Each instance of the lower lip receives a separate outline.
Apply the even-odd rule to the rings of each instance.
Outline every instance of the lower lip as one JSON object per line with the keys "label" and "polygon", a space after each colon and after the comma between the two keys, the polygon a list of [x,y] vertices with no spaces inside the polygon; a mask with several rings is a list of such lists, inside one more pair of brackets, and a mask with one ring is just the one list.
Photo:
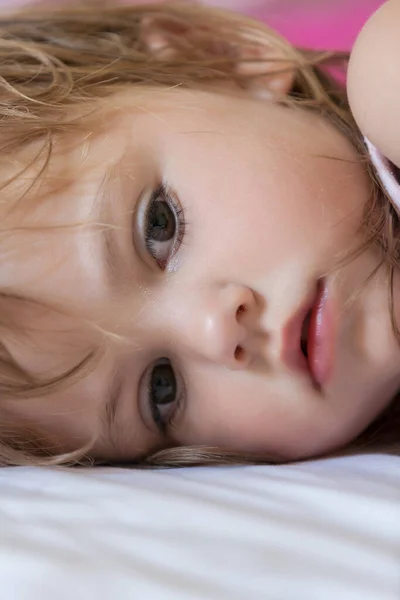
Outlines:
{"label": "lower lip", "polygon": [[335,345],[334,324],[334,315],[333,302],[328,292],[327,286],[325,280],[320,284],[315,304],[312,310],[309,327],[307,350],[309,367],[314,381],[320,386],[326,385],[331,378],[334,364]]}

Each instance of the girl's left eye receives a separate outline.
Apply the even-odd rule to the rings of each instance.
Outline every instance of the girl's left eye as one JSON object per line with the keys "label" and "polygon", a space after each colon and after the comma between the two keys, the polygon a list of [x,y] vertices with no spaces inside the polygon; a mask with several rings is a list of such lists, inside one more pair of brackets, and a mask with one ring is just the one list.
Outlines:
{"label": "girl's left eye", "polygon": [[179,411],[184,400],[185,392],[182,382],[178,379],[170,360],[166,358],[161,358],[151,368],[148,378],[147,389],[150,411],[154,422],[162,434],[166,434],[168,426],[172,423],[174,418]]}
{"label": "girl's left eye", "polygon": [[185,222],[183,210],[174,195],[164,184],[160,184],[152,194],[147,206],[144,218],[144,233],[146,249],[149,254],[157,263],[160,268],[164,270],[170,260],[177,252],[183,241],[185,233]]}

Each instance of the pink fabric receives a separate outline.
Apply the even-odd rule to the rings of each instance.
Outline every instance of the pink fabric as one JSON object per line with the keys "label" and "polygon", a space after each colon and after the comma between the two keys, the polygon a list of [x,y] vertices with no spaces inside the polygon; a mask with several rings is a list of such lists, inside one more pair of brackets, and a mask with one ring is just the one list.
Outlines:
{"label": "pink fabric", "polygon": [[366,138],[364,138],[373,164],[377,174],[380,179],[383,186],[392,200],[394,207],[400,216],[400,170],[390,161]]}
{"label": "pink fabric", "polygon": [[383,4],[385,0],[295,0],[268,0],[257,7],[253,7],[249,12],[255,17],[264,21],[287,37],[295,45],[312,47],[318,49],[350,50],[361,28],[371,15]]}

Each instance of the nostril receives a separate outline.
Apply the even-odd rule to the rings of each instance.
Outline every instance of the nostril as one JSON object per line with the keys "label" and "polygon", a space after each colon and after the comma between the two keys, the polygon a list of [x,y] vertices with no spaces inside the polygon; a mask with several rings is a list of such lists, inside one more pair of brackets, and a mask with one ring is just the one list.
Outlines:
{"label": "nostril", "polygon": [[234,355],[236,361],[238,361],[242,362],[244,360],[245,356],[245,352],[243,348],[239,345],[238,345],[235,350]]}
{"label": "nostril", "polygon": [[243,304],[241,304],[238,308],[236,314],[237,318],[239,318],[246,310],[246,306]]}

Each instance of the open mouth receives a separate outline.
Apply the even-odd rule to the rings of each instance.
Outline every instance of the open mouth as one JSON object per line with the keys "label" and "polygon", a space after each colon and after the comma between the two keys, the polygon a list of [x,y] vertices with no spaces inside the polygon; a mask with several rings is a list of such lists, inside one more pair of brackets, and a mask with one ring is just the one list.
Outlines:
{"label": "open mouth", "polygon": [[307,360],[308,363],[308,339],[309,329],[313,307],[308,311],[308,312],[303,323],[300,340],[300,345],[301,351],[304,356]]}
{"label": "open mouth", "polygon": [[332,295],[328,288],[326,278],[321,278],[316,284],[306,302],[292,318],[284,325],[282,333],[282,349],[280,358],[285,366],[294,371],[300,371],[307,374],[310,381],[317,390],[321,391],[331,378],[334,364],[335,350],[336,310]]}
{"label": "open mouth", "polygon": [[320,390],[320,384],[317,380],[316,374],[314,368],[314,364],[316,352],[316,347],[318,347],[318,342],[317,338],[318,334],[318,325],[317,323],[320,319],[321,294],[324,286],[323,279],[317,282],[316,292],[313,301],[304,319],[301,330],[300,339],[300,349],[305,361],[305,365],[311,378],[313,385]]}

